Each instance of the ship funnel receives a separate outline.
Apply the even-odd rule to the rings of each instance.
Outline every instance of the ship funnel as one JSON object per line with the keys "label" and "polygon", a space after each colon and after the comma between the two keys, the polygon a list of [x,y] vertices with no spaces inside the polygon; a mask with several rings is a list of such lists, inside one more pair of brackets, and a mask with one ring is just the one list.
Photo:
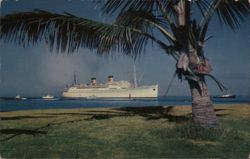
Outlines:
{"label": "ship funnel", "polygon": [[91,85],[96,85],[96,78],[94,77],[92,78],[91,79]]}
{"label": "ship funnel", "polygon": [[108,82],[113,82],[113,76],[111,75],[109,76],[108,77]]}

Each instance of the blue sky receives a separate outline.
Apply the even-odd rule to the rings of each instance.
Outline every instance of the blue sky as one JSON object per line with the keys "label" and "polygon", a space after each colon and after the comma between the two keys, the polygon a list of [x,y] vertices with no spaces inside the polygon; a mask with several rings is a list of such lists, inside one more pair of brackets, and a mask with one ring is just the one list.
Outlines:
{"label": "blue sky", "polygon": [[[116,80],[132,80],[133,70],[133,61],[131,58],[121,55],[112,58],[110,57],[106,58],[98,56],[95,53],[83,48],[74,54],[70,55],[53,53],[49,52],[49,47],[42,43],[38,45],[24,48],[12,43],[5,43],[1,40],[0,53],[1,71],[0,96],[14,96],[17,94],[24,96],[40,96],[49,93],[59,96],[66,84],[72,84],[74,72],[76,72],[79,81],[83,83],[89,82],[90,77],[97,77],[97,81],[101,82],[105,82],[108,75],[113,74]],[[250,95],[250,90],[250,38],[250,22],[248,17],[248,21],[242,25],[240,29],[235,32],[231,31],[228,27],[221,26],[215,19],[209,29],[209,34],[214,35],[214,38],[210,39],[205,47],[205,53],[213,67],[213,73],[228,88],[231,93],[241,95]],[[89,0],[4,0],[1,5],[1,15],[15,12],[32,10],[36,8],[59,13],[66,11],[82,17],[103,21],[108,21],[113,18],[101,16],[97,6]],[[138,78],[141,78],[140,85],[154,84],[159,83],[160,94],[164,94],[167,86],[175,70],[175,61],[155,45],[154,47],[148,46],[146,53],[136,60]],[[169,95],[190,95],[189,89],[186,81],[181,82],[176,78],[170,90]],[[208,79],[210,94],[221,94],[214,82]]]}

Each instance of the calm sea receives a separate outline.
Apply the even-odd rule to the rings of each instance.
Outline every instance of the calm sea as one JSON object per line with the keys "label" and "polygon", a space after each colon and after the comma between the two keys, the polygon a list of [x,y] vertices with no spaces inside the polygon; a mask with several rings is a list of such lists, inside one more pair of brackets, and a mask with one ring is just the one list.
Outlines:
{"label": "calm sea", "polygon": [[[68,108],[66,109],[75,108],[87,108],[110,107],[131,107],[154,106],[167,106],[190,105],[191,103],[191,99],[190,97],[180,96],[171,96],[169,97],[159,97],[158,99],[152,100],[145,99],[131,100],[104,100],[90,99],[86,100],[82,99],[72,100],[59,99],[51,100],[36,99],[16,100],[10,100],[0,99],[0,111],[9,111],[22,110],[45,109],[51,109]],[[218,104],[222,104],[245,103],[250,103],[250,97],[247,97],[239,96],[233,99],[223,99],[213,98],[214,103]]]}

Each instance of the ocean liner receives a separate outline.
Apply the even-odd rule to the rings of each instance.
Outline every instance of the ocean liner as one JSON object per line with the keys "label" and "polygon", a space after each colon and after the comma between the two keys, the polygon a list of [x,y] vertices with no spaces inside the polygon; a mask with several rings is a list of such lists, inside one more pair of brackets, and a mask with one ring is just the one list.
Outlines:
{"label": "ocean liner", "polygon": [[71,87],[66,87],[62,94],[63,99],[64,98],[86,98],[90,99],[95,98],[127,98],[131,99],[138,98],[156,98],[158,95],[158,84],[154,85],[144,86],[137,86],[136,82],[133,84],[127,81],[114,81],[112,74],[111,76],[108,76],[108,81],[104,84],[100,83],[100,84],[97,83],[96,78],[91,78],[91,82],[88,84],[78,84],[77,85],[75,75],[74,78],[74,85],[73,83]]}

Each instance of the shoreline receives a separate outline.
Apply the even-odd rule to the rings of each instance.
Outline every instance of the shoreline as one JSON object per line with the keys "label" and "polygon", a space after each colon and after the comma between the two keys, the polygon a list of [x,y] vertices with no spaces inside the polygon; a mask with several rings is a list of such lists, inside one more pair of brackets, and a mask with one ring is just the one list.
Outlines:
{"label": "shoreline", "polygon": [[[47,111],[70,111],[70,110],[74,111],[78,111],[83,110],[83,111],[94,110],[113,110],[127,108],[146,108],[144,109],[151,108],[165,108],[172,107],[178,110],[178,109],[191,110],[192,105],[164,105],[162,106],[137,106],[119,107],[89,107],[65,108],[56,108],[34,109],[16,110],[4,111],[0,111],[0,115],[1,113],[22,112],[26,112]],[[227,107],[237,108],[238,107],[250,107],[250,103],[228,103],[224,104],[213,104],[214,108]]]}
{"label": "shoreline", "polygon": [[[26,110],[45,109],[70,109],[75,108],[73,109],[82,108],[106,108],[111,107],[109,108],[126,107],[133,107],[154,106],[170,106],[191,105],[191,101],[190,97],[185,96],[187,97],[174,97],[160,98],[157,100],[27,100],[1,100],[1,105],[0,110],[1,112],[8,111]],[[244,97],[238,97],[240,98],[230,99],[213,99],[214,105],[223,104],[250,104],[249,98]]]}

